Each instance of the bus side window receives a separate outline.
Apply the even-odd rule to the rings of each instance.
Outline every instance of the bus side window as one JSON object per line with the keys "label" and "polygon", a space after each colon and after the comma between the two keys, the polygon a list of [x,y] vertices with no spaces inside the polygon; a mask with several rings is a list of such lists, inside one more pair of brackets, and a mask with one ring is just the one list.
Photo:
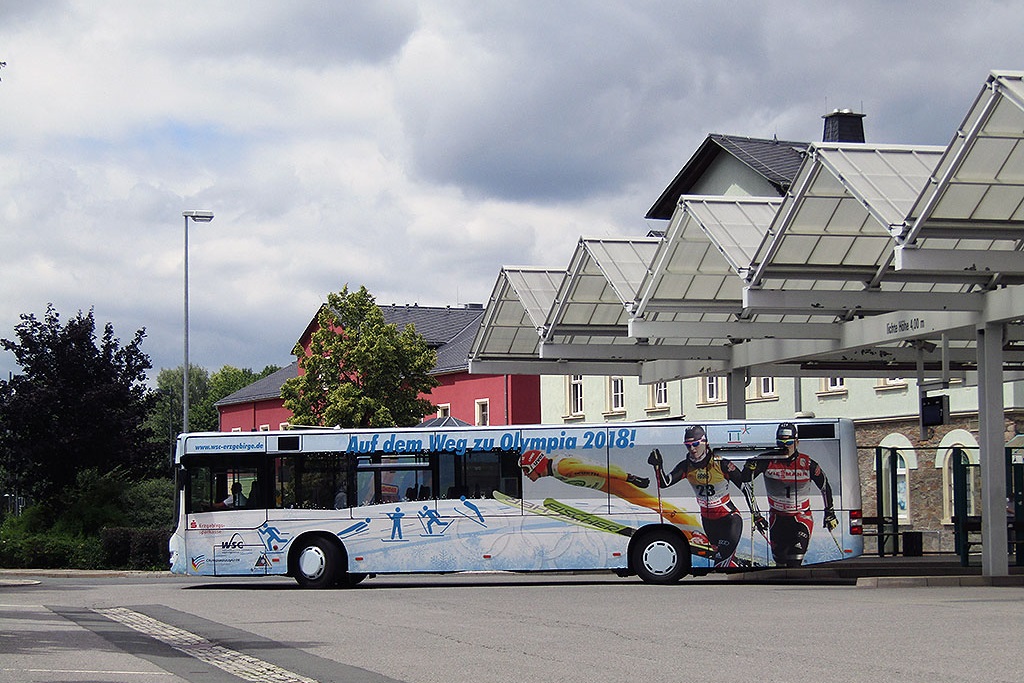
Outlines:
{"label": "bus side window", "polygon": [[450,455],[442,454],[440,468],[442,489],[447,499],[457,499],[463,496],[470,498],[491,498],[496,490],[514,497],[521,497],[521,480],[517,454],[513,452],[470,452],[463,455]]}

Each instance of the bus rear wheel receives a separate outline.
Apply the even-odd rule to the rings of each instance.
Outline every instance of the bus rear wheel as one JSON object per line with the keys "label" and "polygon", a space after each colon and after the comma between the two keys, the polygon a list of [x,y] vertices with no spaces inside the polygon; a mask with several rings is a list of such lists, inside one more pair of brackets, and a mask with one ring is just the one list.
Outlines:
{"label": "bus rear wheel", "polygon": [[294,577],[299,585],[305,588],[324,588],[334,585],[341,568],[341,552],[337,546],[326,539],[313,537],[299,545],[299,549],[295,558]]}
{"label": "bus rear wheel", "polygon": [[654,584],[672,584],[677,582],[690,571],[690,554],[688,545],[681,535],[667,529],[656,529],[644,535],[634,543],[631,555],[631,564],[634,571],[644,582]]}

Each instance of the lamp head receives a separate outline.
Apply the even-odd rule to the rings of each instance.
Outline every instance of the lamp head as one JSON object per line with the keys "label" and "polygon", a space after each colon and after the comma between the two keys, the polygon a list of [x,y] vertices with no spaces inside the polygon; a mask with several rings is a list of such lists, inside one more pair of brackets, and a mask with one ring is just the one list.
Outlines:
{"label": "lamp head", "polygon": [[190,218],[195,222],[199,222],[203,223],[212,221],[214,217],[213,211],[192,210],[194,211],[185,211],[181,214],[187,219]]}

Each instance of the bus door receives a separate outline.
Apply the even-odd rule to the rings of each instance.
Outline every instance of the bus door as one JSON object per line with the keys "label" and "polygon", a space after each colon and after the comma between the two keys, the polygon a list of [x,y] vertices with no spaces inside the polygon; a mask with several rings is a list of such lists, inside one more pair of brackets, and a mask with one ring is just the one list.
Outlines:
{"label": "bus door", "polygon": [[186,459],[183,463],[186,472],[185,493],[186,549],[194,564],[202,557],[202,564],[209,564],[202,573],[221,575],[259,574],[268,572],[264,541],[258,530],[267,520],[264,489],[261,479],[263,459],[250,456],[227,455],[220,457],[206,457],[201,461],[191,463]]}

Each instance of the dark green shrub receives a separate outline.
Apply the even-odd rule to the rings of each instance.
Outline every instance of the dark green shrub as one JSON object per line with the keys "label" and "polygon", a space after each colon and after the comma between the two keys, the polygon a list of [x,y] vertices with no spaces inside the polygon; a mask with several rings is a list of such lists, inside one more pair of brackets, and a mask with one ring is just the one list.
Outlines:
{"label": "dark green shrub", "polygon": [[131,548],[132,534],[133,529],[126,527],[108,527],[101,530],[100,535],[100,543],[104,564],[107,568],[124,569],[128,568]]}
{"label": "dark green shrub", "polygon": [[166,529],[151,529],[133,529],[130,547],[129,564],[130,568],[141,570],[167,570],[169,566],[169,560],[168,539],[171,533]]}
{"label": "dark green shrub", "polygon": [[125,513],[125,525],[137,528],[157,528],[172,527],[174,523],[174,483],[170,478],[146,479],[130,485],[122,493],[122,502]]}
{"label": "dark green shrub", "polygon": [[55,569],[55,568],[96,569],[102,567],[103,560],[94,538],[52,531],[43,533],[13,534],[3,533],[0,539],[0,566],[16,568]]}

